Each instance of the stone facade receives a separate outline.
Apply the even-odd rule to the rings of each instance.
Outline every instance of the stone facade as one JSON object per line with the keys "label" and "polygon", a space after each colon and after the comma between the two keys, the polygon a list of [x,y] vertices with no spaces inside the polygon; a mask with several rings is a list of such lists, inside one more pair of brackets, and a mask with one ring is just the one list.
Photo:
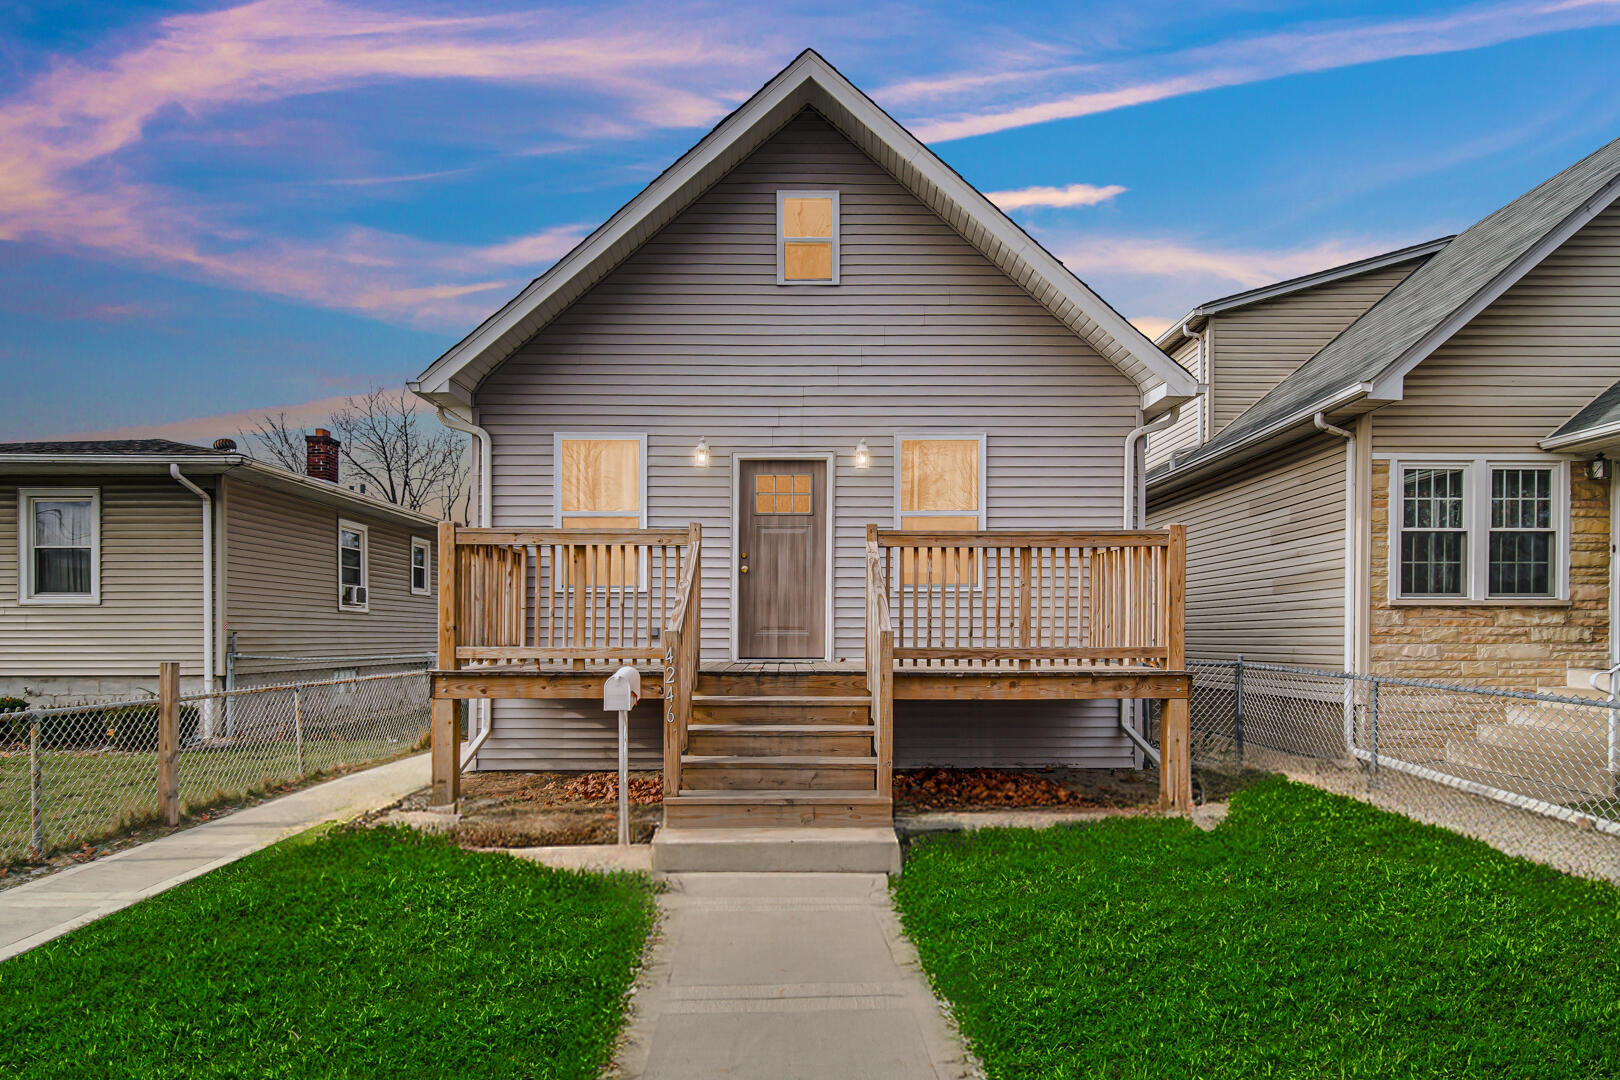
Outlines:
{"label": "stone facade", "polygon": [[1545,604],[1390,605],[1389,600],[1389,463],[1377,460],[1372,464],[1371,537],[1370,671],[1376,674],[1455,681],[1519,690],[1554,690],[1566,686],[1570,668],[1594,669],[1607,666],[1609,622],[1609,507],[1608,482],[1586,480],[1578,469],[1571,469],[1570,601]]}

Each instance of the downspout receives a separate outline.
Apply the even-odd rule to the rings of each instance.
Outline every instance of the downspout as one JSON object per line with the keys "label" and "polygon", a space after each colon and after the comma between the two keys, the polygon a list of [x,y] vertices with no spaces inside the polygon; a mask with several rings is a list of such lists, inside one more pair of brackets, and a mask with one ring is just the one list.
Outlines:
{"label": "downspout", "polygon": [[[1205,349],[1204,334],[1210,326],[1206,317],[1204,332],[1190,329],[1191,317],[1180,324],[1179,331],[1185,338],[1193,342],[1195,346],[1192,373],[1199,386],[1200,393],[1206,393],[1211,373],[1204,370],[1205,364]],[[1197,440],[1201,444],[1210,437],[1210,427],[1211,411],[1206,401],[1199,410]]]}
{"label": "downspout", "polygon": [[[1344,669],[1352,673],[1356,671],[1359,627],[1357,599],[1359,534],[1357,488],[1357,439],[1352,431],[1327,422],[1325,414],[1320,411],[1312,417],[1316,430],[1345,439],[1346,469],[1345,473],[1344,636]],[[1347,754],[1355,755],[1355,681],[1346,680],[1342,722],[1343,738]]]}
{"label": "downspout", "polygon": [[[1137,468],[1138,447],[1147,435],[1164,429],[1174,423],[1179,414],[1179,407],[1154,421],[1137,426],[1126,435],[1124,443],[1124,473],[1122,497],[1122,525],[1127,530],[1141,528],[1145,515],[1145,499],[1139,498]],[[1121,698],[1119,702],[1118,722],[1121,729],[1155,765],[1159,765],[1160,755],[1134,728],[1135,701]]]}
{"label": "downspout", "polygon": [[[203,583],[203,628],[202,677],[204,693],[214,693],[214,654],[215,650],[214,629],[214,535],[211,495],[183,475],[179,463],[171,463],[169,470],[171,477],[201,500]],[[211,699],[204,701],[202,731],[203,738],[212,738],[214,734],[214,703]]]}
{"label": "downspout", "polygon": [[[488,431],[482,427],[460,418],[449,412],[442,405],[437,407],[437,418],[449,428],[468,434],[478,442],[479,482],[479,503],[478,524],[482,527],[490,527],[492,523],[492,442]],[[493,731],[493,714],[490,700],[477,701],[473,708],[479,717],[478,732],[462,752],[460,766],[464,771]]]}

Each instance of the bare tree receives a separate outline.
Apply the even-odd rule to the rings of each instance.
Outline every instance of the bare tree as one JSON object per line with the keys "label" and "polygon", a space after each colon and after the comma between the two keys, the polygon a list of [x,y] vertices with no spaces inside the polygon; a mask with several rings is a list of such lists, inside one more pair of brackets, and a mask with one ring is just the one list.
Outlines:
{"label": "bare tree", "polygon": [[[470,508],[469,455],[465,436],[438,425],[416,409],[416,400],[405,391],[378,387],[354,398],[332,413],[327,425],[340,441],[345,483],[356,484],[397,506],[466,521]],[[289,425],[285,413],[263,417],[253,430],[242,434],[266,459],[300,474],[306,467],[305,429]]]}

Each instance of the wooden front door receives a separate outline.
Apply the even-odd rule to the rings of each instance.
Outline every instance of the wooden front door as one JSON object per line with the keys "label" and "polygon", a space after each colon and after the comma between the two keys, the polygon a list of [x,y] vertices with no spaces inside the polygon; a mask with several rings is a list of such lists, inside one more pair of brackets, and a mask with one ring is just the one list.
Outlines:
{"label": "wooden front door", "polygon": [[738,656],[744,659],[815,659],[825,657],[828,504],[827,465],[824,461],[784,460],[744,460],[739,463],[737,562]]}

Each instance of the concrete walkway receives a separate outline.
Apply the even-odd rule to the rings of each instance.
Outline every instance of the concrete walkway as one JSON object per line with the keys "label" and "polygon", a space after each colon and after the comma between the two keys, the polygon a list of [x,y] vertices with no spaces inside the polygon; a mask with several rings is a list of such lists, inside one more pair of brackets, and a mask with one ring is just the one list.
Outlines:
{"label": "concrete walkway", "polygon": [[58,873],[0,892],[0,960],[7,959],[129,905],[250,854],[292,834],[325,821],[347,819],[391,803],[430,782],[428,755],[422,754],[335,779]]}
{"label": "concrete walkway", "polygon": [[664,918],[636,992],[631,1021],[618,1059],[618,1075],[626,1078],[728,1080],[952,1080],[977,1075],[943,1015],[890,906],[886,877],[880,874],[671,874],[660,900]]}

